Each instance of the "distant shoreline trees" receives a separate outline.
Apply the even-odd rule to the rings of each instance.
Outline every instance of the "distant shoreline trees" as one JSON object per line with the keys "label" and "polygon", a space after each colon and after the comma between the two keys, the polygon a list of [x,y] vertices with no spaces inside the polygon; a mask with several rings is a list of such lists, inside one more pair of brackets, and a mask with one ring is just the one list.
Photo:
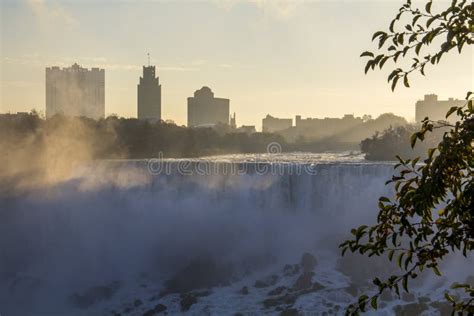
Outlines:
{"label": "distant shoreline trees", "polygon": [[427,158],[428,149],[436,146],[443,137],[443,132],[447,129],[438,129],[432,133],[427,135],[425,140],[421,142],[415,147],[411,147],[410,140],[412,135],[419,130],[419,125],[408,124],[404,126],[390,127],[382,132],[376,132],[372,137],[364,139],[360,144],[361,152],[365,154],[365,159],[372,161],[398,161],[397,156],[413,159],[417,157],[421,159]]}
{"label": "distant shoreline trees", "polygon": [[0,143],[5,152],[13,152],[21,148],[39,148],[55,145],[54,149],[60,151],[63,145],[64,152],[68,150],[68,145],[80,140],[82,151],[87,151],[89,159],[143,159],[157,157],[159,153],[168,158],[189,158],[223,154],[256,153],[265,153],[269,143],[276,142],[280,144],[284,152],[329,152],[358,151],[360,141],[364,135],[371,134],[377,128],[382,129],[391,125],[391,121],[402,122],[404,119],[390,114],[383,115],[379,118],[362,123],[367,125],[368,131],[362,132],[363,126],[357,126],[356,131],[361,138],[354,137],[355,130],[317,139],[302,137],[288,140],[285,136],[279,133],[249,133],[237,132],[226,125],[204,128],[189,128],[166,122],[150,122],[112,116],[98,120],[82,117],[75,118],[58,115],[45,120],[40,114],[34,112],[6,115],[0,115],[0,132],[3,136]]}

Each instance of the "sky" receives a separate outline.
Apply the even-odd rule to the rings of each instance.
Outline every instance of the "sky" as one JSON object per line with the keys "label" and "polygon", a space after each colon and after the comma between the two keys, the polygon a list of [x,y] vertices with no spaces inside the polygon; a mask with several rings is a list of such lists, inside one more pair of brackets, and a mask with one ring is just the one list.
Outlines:
{"label": "sky", "polygon": [[0,90],[0,113],[45,109],[45,67],[56,66],[67,67],[76,62],[84,67],[100,67],[105,69],[105,113],[136,118],[137,86],[143,65],[147,65],[147,52],[151,57],[151,63],[156,65],[162,88],[162,118],[186,125],[186,99],[203,86],[209,86],[217,97],[230,98],[231,113],[236,112],[238,125],[254,125],[261,130],[261,119],[268,114],[278,117],[341,117],[345,114],[377,116],[387,111],[414,120],[414,103],[428,93],[437,93],[442,100],[449,97],[462,98],[474,87],[473,49],[468,47],[461,55],[454,53],[443,58],[440,65],[426,69],[427,77],[415,76],[411,79],[411,89],[401,88],[392,93],[386,79],[391,64],[387,63],[386,70],[364,74],[364,60],[358,56],[362,51],[374,49],[370,37],[375,31],[386,28],[403,0],[377,0],[373,1],[339,0],[324,1],[218,0],[191,1],[179,0],[116,1],[112,0],[1,0]]}

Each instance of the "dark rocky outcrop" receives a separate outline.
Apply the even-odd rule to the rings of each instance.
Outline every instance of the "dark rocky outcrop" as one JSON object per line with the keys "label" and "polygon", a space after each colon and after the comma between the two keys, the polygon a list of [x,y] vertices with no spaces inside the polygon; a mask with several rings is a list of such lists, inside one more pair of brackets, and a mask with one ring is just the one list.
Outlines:
{"label": "dark rocky outcrop", "polygon": [[451,315],[451,313],[453,309],[452,305],[448,302],[433,302],[429,305],[432,307],[437,310],[438,310],[440,315]]}
{"label": "dark rocky outcrop", "polygon": [[428,305],[426,303],[422,302],[415,302],[417,303],[412,303],[404,305],[399,305],[394,307],[393,310],[394,311],[396,316],[407,316],[420,315],[420,314],[428,309]]}
{"label": "dark rocky outcrop", "polygon": [[197,303],[197,297],[193,295],[186,294],[181,297],[180,306],[181,304],[181,310],[184,311],[188,311],[193,304]]}
{"label": "dark rocky outcrop", "polygon": [[351,278],[351,282],[359,287],[364,286],[371,285],[371,281],[376,275],[380,278],[387,278],[396,271],[397,267],[391,263],[387,258],[374,256],[369,258],[359,254],[346,253],[343,257],[339,258],[336,265],[336,269]]}
{"label": "dark rocky outcrop", "polygon": [[344,288],[345,291],[351,295],[355,297],[357,297],[359,292],[359,287],[353,283],[351,283],[348,287]]}
{"label": "dark rocky outcrop", "polygon": [[325,288],[326,287],[317,282],[314,282],[311,289],[311,292],[313,292],[321,290]]}
{"label": "dark rocky outcrop", "polygon": [[393,293],[388,289],[386,289],[381,293],[380,298],[381,301],[389,302],[394,300],[395,298]]}
{"label": "dark rocky outcrop", "polygon": [[414,302],[415,300],[415,295],[411,293],[407,293],[406,292],[402,293],[401,297],[403,301],[408,302]]}
{"label": "dark rocky outcrop", "polygon": [[110,299],[116,292],[120,286],[118,282],[114,282],[104,286],[98,286],[92,287],[85,291],[81,294],[74,294],[71,296],[71,300],[74,305],[80,308],[87,308],[101,301]]}
{"label": "dark rocky outcrop", "polygon": [[136,307],[138,307],[142,305],[142,301],[139,299],[137,299],[135,300],[133,305]]}
{"label": "dark rocky outcrop", "polygon": [[280,314],[280,316],[296,316],[300,315],[300,314],[296,308],[290,308],[283,310]]}
{"label": "dark rocky outcrop", "polygon": [[283,293],[287,288],[284,286],[280,286],[268,292],[269,297],[270,296],[279,295]]}
{"label": "dark rocky outcrop", "polygon": [[306,272],[306,271],[301,274],[296,281],[293,286],[293,289],[298,291],[308,289],[312,287],[312,279],[314,275],[314,272]]}
{"label": "dark rocky outcrop", "polygon": [[304,272],[309,272],[313,271],[316,266],[317,262],[316,258],[312,255],[309,253],[304,253],[302,256],[300,263],[300,265]]}
{"label": "dark rocky outcrop", "polygon": [[203,255],[191,261],[174,275],[171,279],[165,282],[165,290],[160,293],[161,296],[173,293],[184,293],[198,289],[211,288],[217,286],[225,286],[230,284],[233,279],[233,269],[232,265],[228,264],[219,263],[210,256],[206,255]]}
{"label": "dark rocky outcrop", "polygon": [[278,282],[279,277],[276,275],[271,275],[261,280],[257,280],[254,285],[255,288],[264,288],[268,287],[273,286]]}
{"label": "dark rocky outcrop", "polygon": [[245,287],[242,287],[239,291],[240,294],[244,295],[248,295],[249,293],[248,287],[247,286],[243,286]]}
{"label": "dark rocky outcrop", "polygon": [[180,296],[181,300],[180,303],[181,307],[181,311],[188,311],[191,307],[193,304],[197,303],[198,299],[198,298],[210,295],[212,291],[200,291],[202,292],[198,292],[182,293]]}
{"label": "dark rocky outcrop", "polygon": [[298,297],[298,295],[294,293],[288,293],[281,296],[265,299],[263,302],[264,307],[267,308],[275,307],[281,305],[293,305]]}
{"label": "dark rocky outcrop", "polygon": [[290,308],[300,296],[314,292],[318,291],[324,288],[324,286],[316,282],[309,287],[309,288],[301,290],[287,289],[289,292],[281,295],[272,297],[264,300],[263,304],[265,308],[269,308],[276,307],[280,308],[283,306]]}
{"label": "dark rocky outcrop", "polygon": [[154,308],[147,311],[142,315],[145,316],[152,316],[157,315],[167,310],[167,307],[165,305],[161,304],[157,304]]}
{"label": "dark rocky outcrop", "polygon": [[428,303],[432,300],[427,296],[422,296],[418,298],[418,301],[421,303]]}

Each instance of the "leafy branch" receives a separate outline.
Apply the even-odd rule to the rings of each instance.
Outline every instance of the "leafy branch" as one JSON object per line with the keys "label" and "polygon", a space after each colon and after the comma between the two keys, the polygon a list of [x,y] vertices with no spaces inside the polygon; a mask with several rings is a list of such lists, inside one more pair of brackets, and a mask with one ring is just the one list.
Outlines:
{"label": "leafy branch", "polygon": [[[356,252],[370,257],[386,255],[390,261],[395,260],[402,273],[389,277],[386,281],[376,278],[372,281],[378,288],[378,292],[370,297],[365,294],[359,297],[358,302],[349,306],[345,313],[349,315],[356,315],[367,310],[369,301],[372,309],[377,309],[377,300],[383,291],[390,290],[400,295],[400,288],[409,292],[409,279],[414,279],[426,268],[431,269],[436,275],[441,276],[440,264],[449,253],[461,252],[465,258],[474,247],[474,112],[472,92],[468,92],[464,106],[452,107],[445,117],[457,113],[457,123],[435,122],[425,117],[419,130],[410,139],[412,148],[429,133],[438,128],[449,128],[436,148],[429,149],[425,160],[420,163],[419,158],[405,159],[397,156],[399,163],[395,165],[396,174],[385,184],[392,184],[395,190],[394,198],[383,197],[379,198],[377,224],[371,227],[363,225],[351,231],[354,238],[340,244],[343,256],[347,251]],[[401,80],[409,88],[409,75],[415,71],[425,75],[425,67],[439,63],[443,55],[455,49],[461,54],[464,46],[474,44],[474,2],[453,0],[443,11],[435,14],[432,10],[432,0],[428,1],[422,10],[412,6],[411,0],[407,0],[391,23],[388,31],[375,32],[371,40],[378,41],[379,54],[368,51],[362,53],[360,57],[369,57],[364,72],[384,67],[389,59],[395,63],[410,58],[414,61],[408,68],[396,68],[387,77],[393,91]],[[447,291],[445,297],[453,306],[452,312],[474,314],[474,288],[467,284],[454,284],[452,289],[465,291],[457,300]],[[401,25],[402,17],[411,19],[411,24]],[[438,46],[433,48],[435,42]]]}
{"label": "leafy branch", "polygon": [[[377,55],[369,51],[363,52],[360,57],[370,57],[365,66],[365,73],[378,67],[382,69],[387,61],[391,60],[395,63],[401,58],[411,58],[412,64],[407,69],[397,68],[389,74],[388,81],[394,91],[399,81],[403,81],[405,87],[410,87],[408,75],[415,71],[425,75],[425,67],[430,64],[434,65],[439,63],[443,55],[456,48],[460,54],[467,43],[469,45],[474,43],[474,3],[466,0],[461,1],[453,0],[450,6],[445,10],[436,14],[431,11],[432,1],[428,2],[423,11],[418,8],[413,8],[411,0],[407,0],[390,24],[388,31],[378,31],[373,34],[372,41],[378,41],[378,50],[382,52]],[[430,53],[426,50],[438,39],[439,47]],[[403,17],[411,18],[411,23],[404,25],[400,25]]]}
{"label": "leafy branch", "polygon": [[[386,289],[393,290],[400,296],[400,288],[408,292],[408,281],[418,276],[425,268],[430,268],[436,275],[441,276],[439,265],[443,258],[451,252],[460,252],[465,256],[474,249],[474,154],[473,150],[474,132],[474,110],[471,92],[466,96],[466,105],[452,108],[447,116],[455,113],[461,118],[450,131],[445,133],[438,147],[429,150],[427,159],[420,163],[418,158],[405,160],[398,156],[399,163],[394,166],[399,172],[386,182],[393,184],[395,189],[395,197],[393,201],[386,197],[379,198],[379,212],[376,225],[371,227],[364,225],[352,230],[355,239],[344,241],[340,246],[343,255],[348,251],[379,256],[386,254],[390,261],[396,260],[398,266],[404,273],[392,276],[383,282],[377,278],[372,281],[378,288],[378,292],[371,297],[364,294],[359,299],[357,304],[350,305],[345,313],[355,315],[365,311],[369,302],[372,308],[377,309],[377,299]],[[453,312],[474,312],[474,288],[466,284],[456,284],[453,289],[463,289],[469,299],[465,300],[456,300],[449,293],[445,294],[446,299],[453,305]],[[412,147],[434,128],[433,122],[426,118],[419,132],[414,134],[411,141]]]}

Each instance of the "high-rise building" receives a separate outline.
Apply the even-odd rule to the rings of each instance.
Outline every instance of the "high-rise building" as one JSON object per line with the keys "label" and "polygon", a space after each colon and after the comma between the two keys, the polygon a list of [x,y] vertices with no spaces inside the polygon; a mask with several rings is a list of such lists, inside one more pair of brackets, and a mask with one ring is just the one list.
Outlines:
{"label": "high-rise building", "polygon": [[137,87],[137,111],[138,119],[143,120],[148,120],[157,121],[161,120],[161,86],[159,82],[159,78],[155,76],[155,66],[143,66],[143,77],[140,77],[139,83]]}
{"label": "high-rise building", "polygon": [[188,97],[188,127],[211,126],[219,124],[229,124],[229,106],[230,100],[222,98],[215,98],[212,90],[208,87],[203,87],[199,90],[195,91],[194,97]]}
{"label": "high-rise building", "polygon": [[450,117],[446,118],[446,114],[451,107],[464,105],[465,101],[451,98],[447,100],[438,100],[438,96],[436,94],[424,95],[424,100],[417,101],[415,111],[415,118],[417,122],[421,122],[425,117],[429,117],[429,119],[435,121],[442,120],[446,120],[451,122],[455,122],[458,118],[454,112]]}
{"label": "high-rise building", "polygon": [[90,70],[81,67],[76,63],[68,68],[50,67],[46,69],[46,117],[50,117],[56,114],[60,114],[68,116],[83,116],[95,119],[103,118],[105,114],[105,73],[104,69],[94,68]]}

